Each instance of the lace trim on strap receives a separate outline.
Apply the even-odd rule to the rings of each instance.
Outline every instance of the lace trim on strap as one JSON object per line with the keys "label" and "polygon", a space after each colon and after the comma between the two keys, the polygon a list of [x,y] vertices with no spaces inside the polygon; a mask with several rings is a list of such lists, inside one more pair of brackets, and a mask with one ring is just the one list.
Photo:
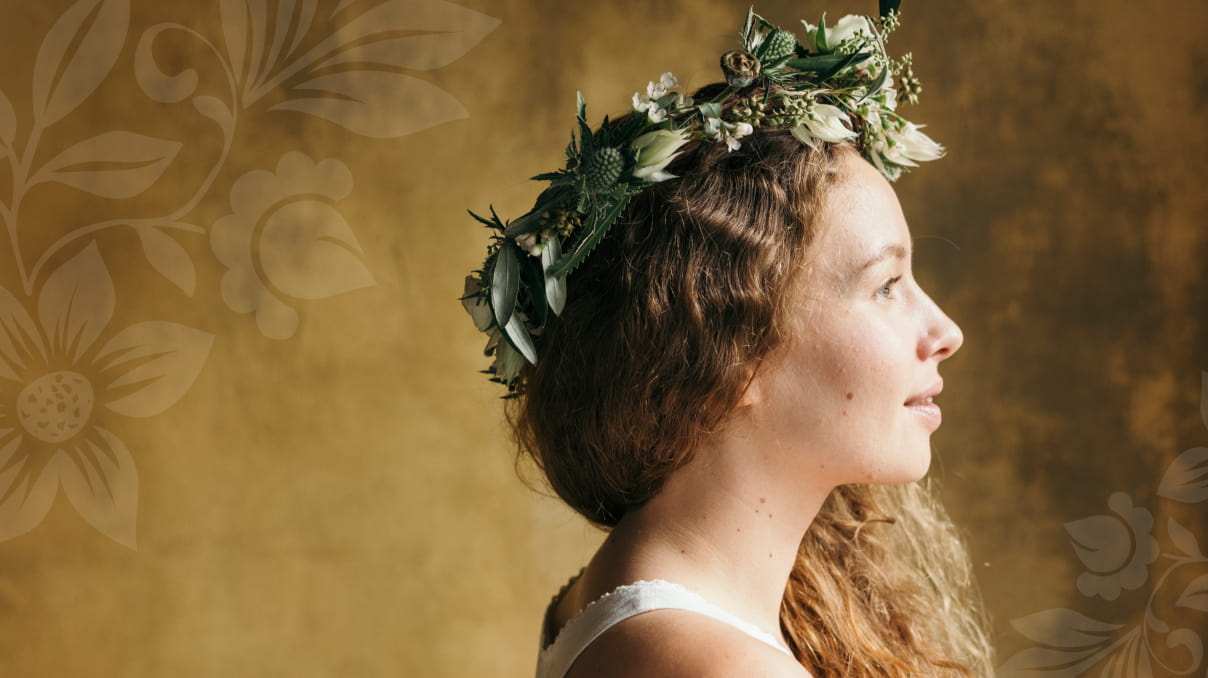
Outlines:
{"label": "lace trim on strap", "polygon": [[[791,656],[791,652],[777,639],[746,620],[740,618],[709,602],[699,595],[678,584],[662,580],[636,582],[618,587],[592,602],[571,618],[557,634],[552,643],[546,644],[550,627],[548,614],[541,634],[542,644],[538,659],[537,678],[563,678],[575,660],[592,642],[615,624],[641,613],[661,609],[678,609],[702,614],[718,620]],[[549,612],[579,576],[575,575],[553,599]]]}

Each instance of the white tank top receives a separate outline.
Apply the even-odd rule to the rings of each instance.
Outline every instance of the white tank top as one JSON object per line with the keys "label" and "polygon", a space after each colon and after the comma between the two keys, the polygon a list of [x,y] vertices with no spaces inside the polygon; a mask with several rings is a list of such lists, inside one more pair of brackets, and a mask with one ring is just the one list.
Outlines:
{"label": "white tank top", "polygon": [[702,614],[718,620],[791,656],[790,652],[775,638],[751,623],[728,612],[681,586],[664,580],[640,581],[618,587],[590,604],[568,621],[557,635],[552,645],[548,641],[549,618],[556,604],[574,580],[573,578],[554,599],[547,612],[541,636],[541,646],[537,665],[536,678],[563,678],[579,655],[598,637],[617,623],[644,612],[661,609],[678,609]]}

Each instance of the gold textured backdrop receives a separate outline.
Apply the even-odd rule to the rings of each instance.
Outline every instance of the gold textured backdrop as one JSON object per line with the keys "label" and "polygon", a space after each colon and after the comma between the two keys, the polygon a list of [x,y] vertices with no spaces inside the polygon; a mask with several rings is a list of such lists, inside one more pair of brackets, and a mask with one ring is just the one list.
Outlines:
{"label": "gold textured backdrop", "polygon": [[[521,215],[538,189],[524,178],[557,165],[580,88],[594,117],[625,110],[630,94],[668,69],[693,88],[716,78],[716,56],[730,48],[747,4],[729,1],[576,3],[467,0],[228,0],[182,4],[132,0],[0,3],[0,639],[0,676],[530,676],[543,604],[589,553],[599,535],[517,479],[494,385],[482,378],[481,338],[457,304],[463,276],[480,263],[486,235],[463,211],[494,205],[504,217]],[[1208,623],[1208,450],[1202,369],[1208,368],[1208,241],[1203,178],[1208,8],[1196,0],[1156,3],[909,1],[891,51],[912,50],[926,89],[912,116],[951,149],[948,158],[904,178],[897,187],[917,240],[917,275],[966,332],[965,349],[945,366],[947,423],[935,438],[937,476],[972,545],[1004,664],[1055,677],[1114,662],[1128,675],[1203,673]],[[873,1],[835,3],[767,1],[756,8],[777,23],[875,10]]]}

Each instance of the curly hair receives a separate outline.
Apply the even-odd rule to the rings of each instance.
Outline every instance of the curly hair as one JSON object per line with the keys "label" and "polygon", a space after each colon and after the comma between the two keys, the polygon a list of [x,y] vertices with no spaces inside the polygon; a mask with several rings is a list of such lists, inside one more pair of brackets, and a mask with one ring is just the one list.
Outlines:
{"label": "curly hair", "polygon": [[[550,321],[541,337],[541,361],[523,368],[519,396],[509,401],[508,414],[520,451],[533,459],[559,497],[593,523],[608,528],[655,495],[670,472],[686,464],[704,436],[721,428],[763,359],[786,340],[790,325],[789,295],[816,238],[821,201],[837,175],[836,157],[851,150],[838,143],[807,147],[785,131],[759,131],[733,153],[722,144],[698,143],[687,148],[669,169],[680,178],[653,185],[639,196],[574,276],[562,315]],[[780,623],[799,661],[816,677],[990,675],[992,658],[964,544],[925,484],[900,486],[845,485],[833,490],[802,541],[781,605]]]}

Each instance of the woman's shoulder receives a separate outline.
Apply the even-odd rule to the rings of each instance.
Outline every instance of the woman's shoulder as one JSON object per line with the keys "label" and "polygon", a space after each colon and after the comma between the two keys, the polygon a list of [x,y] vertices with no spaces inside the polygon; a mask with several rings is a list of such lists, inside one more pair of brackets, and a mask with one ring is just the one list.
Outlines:
{"label": "woman's shoulder", "polygon": [[566,678],[661,677],[760,676],[792,678],[809,677],[808,672],[789,655],[712,617],[678,609],[659,609],[640,614],[616,624],[602,634],[579,655]]}

